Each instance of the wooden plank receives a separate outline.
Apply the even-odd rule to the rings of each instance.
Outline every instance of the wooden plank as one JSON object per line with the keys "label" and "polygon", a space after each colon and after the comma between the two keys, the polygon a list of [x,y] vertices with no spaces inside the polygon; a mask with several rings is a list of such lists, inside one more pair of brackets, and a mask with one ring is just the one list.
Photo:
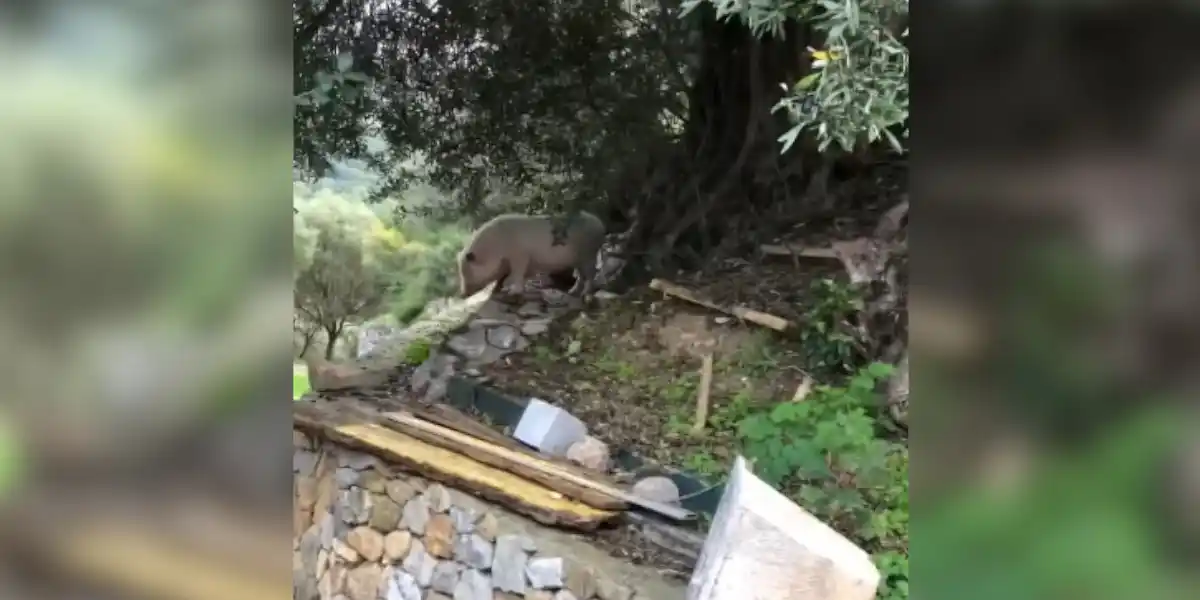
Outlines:
{"label": "wooden plank", "polygon": [[495,467],[511,470],[545,485],[553,485],[560,489],[568,489],[565,484],[571,484],[576,488],[587,489],[659,513],[677,520],[687,520],[695,517],[692,512],[682,508],[648,500],[634,495],[627,491],[577,473],[548,461],[492,445],[437,425],[421,421],[410,414],[400,413],[390,413],[385,416],[394,423],[405,426],[405,433],[420,431],[431,442],[465,452],[470,451],[470,456]]}
{"label": "wooden plank", "polygon": [[741,306],[723,306],[713,301],[703,297],[691,290],[679,285],[662,279],[653,279],[650,284],[650,288],[668,295],[714,310],[781,332],[785,331],[791,327],[790,321],[780,317]]}
{"label": "wooden plank", "polygon": [[555,470],[562,468],[538,456],[499,446],[441,426],[437,424],[425,422],[411,414],[397,412],[386,414],[384,425],[421,440],[468,456],[483,463],[518,475],[541,484],[568,497],[604,510],[623,510],[628,508],[628,504],[612,495],[573,482],[558,475]]}
{"label": "wooden plank", "polygon": [[293,409],[293,427],[345,446],[372,454],[422,476],[471,493],[511,509],[544,524],[562,526],[589,531],[617,516],[619,512],[599,509],[567,497],[563,494],[509,472],[484,464],[469,457],[391,429],[376,422],[377,417],[355,410],[340,410],[336,407],[300,402]]}

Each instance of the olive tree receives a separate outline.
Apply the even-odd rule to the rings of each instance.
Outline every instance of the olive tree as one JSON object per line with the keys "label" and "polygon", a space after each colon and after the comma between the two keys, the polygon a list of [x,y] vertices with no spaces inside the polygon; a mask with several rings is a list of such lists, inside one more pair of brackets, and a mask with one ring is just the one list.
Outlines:
{"label": "olive tree", "polygon": [[323,330],[327,343],[324,357],[332,359],[338,341],[348,323],[368,319],[381,311],[388,292],[389,275],[403,258],[403,241],[399,234],[390,228],[363,202],[331,192],[324,192],[310,198],[297,200],[294,222],[296,257],[294,291],[295,308],[301,320]]}

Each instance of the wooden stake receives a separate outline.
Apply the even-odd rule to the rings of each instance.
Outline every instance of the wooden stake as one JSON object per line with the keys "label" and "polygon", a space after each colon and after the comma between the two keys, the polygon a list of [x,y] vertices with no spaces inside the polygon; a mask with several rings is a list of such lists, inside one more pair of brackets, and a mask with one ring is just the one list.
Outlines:
{"label": "wooden stake", "polygon": [[775,256],[785,256],[826,259],[838,259],[833,250],[828,248],[808,248],[790,245],[783,245],[767,244],[760,246],[760,250],[763,254]]}
{"label": "wooden stake", "polygon": [[650,288],[668,295],[757,324],[781,332],[785,331],[791,327],[791,322],[780,317],[740,306],[726,307],[701,297],[696,293],[682,286],[660,279],[653,279],[650,284]]}
{"label": "wooden stake", "polygon": [[696,403],[696,407],[694,421],[692,429],[694,433],[701,433],[705,428],[707,420],[710,402],[710,396],[713,373],[713,357],[711,353],[707,353],[703,357],[701,372],[701,378]]}

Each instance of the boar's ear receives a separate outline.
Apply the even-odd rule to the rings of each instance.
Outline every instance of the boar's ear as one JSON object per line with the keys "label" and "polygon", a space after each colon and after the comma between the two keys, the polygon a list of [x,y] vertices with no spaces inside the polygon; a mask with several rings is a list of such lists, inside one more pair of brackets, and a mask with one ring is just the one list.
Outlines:
{"label": "boar's ear", "polygon": [[477,257],[476,256],[474,252],[468,252],[464,255],[464,259],[468,262],[475,262]]}

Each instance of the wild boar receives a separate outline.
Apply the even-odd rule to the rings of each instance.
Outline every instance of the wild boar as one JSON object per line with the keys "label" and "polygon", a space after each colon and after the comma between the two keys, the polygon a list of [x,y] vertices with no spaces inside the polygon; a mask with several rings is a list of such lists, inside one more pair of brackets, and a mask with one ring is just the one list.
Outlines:
{"label": "wild boar", "polygon": [[604,241],[605,229],[603,222],[593,214],[582,212],[569,218],[510,214],[497,216],[478,228],[458,256],[460,291],[463,297],[471,296],[494,281],[502,281],[501,285],[508,284],[510,293],[519,294],[524,293],[526,278],[535,273],[550,274],[572,269],[577,273],[577,280],[568,293],[575,295],[590,293],[596,269],[596,257]]}

